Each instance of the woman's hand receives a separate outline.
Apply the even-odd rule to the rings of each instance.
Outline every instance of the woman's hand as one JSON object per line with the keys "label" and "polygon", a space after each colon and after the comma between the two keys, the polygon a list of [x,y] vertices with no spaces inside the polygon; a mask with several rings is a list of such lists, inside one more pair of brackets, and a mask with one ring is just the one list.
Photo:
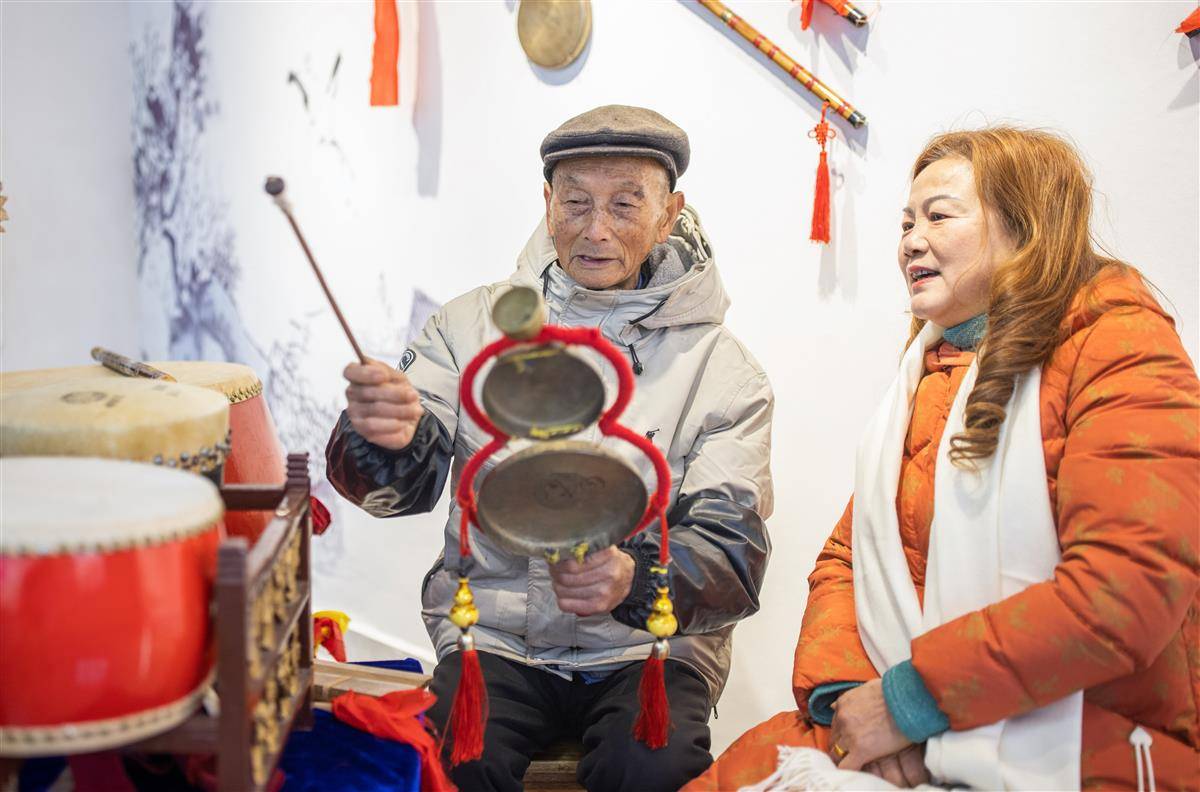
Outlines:
{"label": "woman's hand", "polygon": [[874,679],[842,694],[833,705],[835,712],[831,728],[831,746],[830,755],[840,769],[859,770],[868,764],[898,753],[912,744],[896,725],[887,707],[880,679]]}
{"label": "woman's hand", "polygon": [[913,745],[892,756],[877,760],[864,766],[863,771],[873,774],[900,788],[913,788],[931,780],[924,763],[925,744],[917,745]]}

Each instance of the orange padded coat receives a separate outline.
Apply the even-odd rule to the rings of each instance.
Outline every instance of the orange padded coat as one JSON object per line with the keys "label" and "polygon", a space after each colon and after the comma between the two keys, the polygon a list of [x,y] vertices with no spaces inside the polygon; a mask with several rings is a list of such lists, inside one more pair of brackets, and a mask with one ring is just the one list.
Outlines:
{"label": "orange padded coat", "polygon": [[[1043,368],[1040,401],[1047,483],[1063,556],[1053,579],[927,632],[912,643],[914,665],[954,730],[966,730],[1023,713],[1081,689],[1085,693],[1081,766],[1083,788],[1138,788],[1134,752],[1127,738],[1137,724],[1149,730],[1158,789],[1200,789],[1200,579],[1196,555],[1200,537],[1200,383],[1171,321],[1134,271],[1105,270],[1095,285],[1095,295],[1106,307],[1097,315],[1078,297],[1064,321],[1064,340]],[[759,781],[775,770],[777,744],[828,747],[828,729],[808,720],[808,697],[818,685],[840,681],[866,681],[877,676],[857,634],[851,565],[851,509],[849,505],[819,556],[809,580],[810,593],[795,654],[793,685],[797,709],[779,714],[742,736],[687,790],[728,790]],[[924,592],[926,554],[933,511],[934,463],[951,404],[974,355],[944,344],[928,351],[906,442],[896,503],[902,540],[919,597]]]}

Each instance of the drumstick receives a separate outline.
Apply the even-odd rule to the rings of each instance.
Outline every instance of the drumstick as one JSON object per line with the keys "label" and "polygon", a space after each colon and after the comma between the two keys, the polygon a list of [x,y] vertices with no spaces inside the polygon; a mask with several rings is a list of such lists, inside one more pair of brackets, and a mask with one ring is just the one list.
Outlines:
{"label": "drumstick", "polygon": [[158,379],[173,382],[178,380],[166,372],[139,361],[127,357],[102,347],[97,346],[92,348],[91,353],[93,359],[110,369],[125,376]]}
{"label": "drumstick", "polygon": [[358,344],[334,297],[329,288],[318,265],[313,256],[307,243],[292,214],[290,205],[284,195],[285,184],[283,178],[271,176],[266,179],[265,188],[266,192],[273,197],[274,202],[284,214],[292,228],[318,280],[320,285],[348,340],[362,364],[366,365],[368,361]]}

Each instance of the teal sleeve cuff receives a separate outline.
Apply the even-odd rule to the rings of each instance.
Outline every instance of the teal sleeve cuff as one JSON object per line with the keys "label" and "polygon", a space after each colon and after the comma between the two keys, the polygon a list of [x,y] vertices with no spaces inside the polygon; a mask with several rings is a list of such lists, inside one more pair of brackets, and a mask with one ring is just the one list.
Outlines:
{"label": "teal sleeve cuff", "polygon": [[938,706],[912,662],[908,660],[893,666],[884,673],[882,680],[883,693],[887,707],[899,729],[914,743],[921,743],[949,729],[949,720]]}
{"label": "teal sleeve cuff", "polygon": [[861,684],[860,682],[847,681],[822,684],[813,690],[808,700],[809,711],[811,720],[819,725],[828,726],[832,723],[834,712],[831,706],[842,693]]}

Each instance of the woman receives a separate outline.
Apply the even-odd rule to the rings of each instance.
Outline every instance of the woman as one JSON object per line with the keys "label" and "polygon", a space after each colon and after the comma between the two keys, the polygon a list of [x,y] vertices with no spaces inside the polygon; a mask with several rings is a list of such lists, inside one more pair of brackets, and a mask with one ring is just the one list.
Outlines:
{"label": "woman", "polygon": [[1173,325],[1135,270],[1095,252],[1089,235],[1091,181],[1075,149],[1051,133],[998,127],[936,136],[918,158],[900,228],[899,265],[911,296],[913,334],[898,375],[859,445],[854,497],[818,558],[795,656],[793,683],[798,709],[778,715],[744,735],[688,790],[833,786],[853,780],[814,751],[790,751],[787,746],[818,748],[842,771],[864,770],[901,787],[931,781],[983,788],[1197,788],[1200,784],[1200,583],[1197,566],[1200,484],[1200,383]]}

